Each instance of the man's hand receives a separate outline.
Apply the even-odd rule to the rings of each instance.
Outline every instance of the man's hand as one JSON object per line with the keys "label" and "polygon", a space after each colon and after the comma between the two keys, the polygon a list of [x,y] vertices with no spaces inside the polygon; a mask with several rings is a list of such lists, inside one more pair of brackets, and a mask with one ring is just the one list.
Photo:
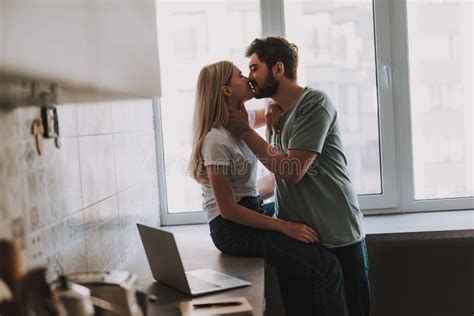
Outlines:
{"label": "man's hand", "polygon": [[225,123],[225,128],[231,133],[236,136],[241,137],[246,131],[252,130],[249,124],[248,119],[248,114],[242,102],[240,105],[240,110],[232,108],[228,109],[229,114],[229,118],[226,124]]}
{"label": "man's hand", "polygon": [[275,133],[279,133],[280,125],[283,114],[281,109],[278,104],[274,101],[270,100],[268,104],[268,110],[265,115],[267,130],[268,131],[270,136],[275,132]]}
{"label": "man's hand", "polygon": [[308,226],[304,224],[295,223],[291,222],[285,222],[285,223],[281,232],[286,235],[290,237],[298,240],[305,243],[319,243],[320,241],[319,234],[315,230]]}

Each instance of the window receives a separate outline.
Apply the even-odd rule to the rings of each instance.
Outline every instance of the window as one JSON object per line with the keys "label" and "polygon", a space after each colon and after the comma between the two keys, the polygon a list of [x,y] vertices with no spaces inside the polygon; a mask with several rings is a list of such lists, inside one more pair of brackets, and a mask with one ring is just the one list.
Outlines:
{"label": "window", "polygon": [[[325,91],[330,96],[338,110],[349,169],[362,208],[368,213],[461,209],[472,208],[474,204],[473,164],[472,39],[473,2],[458,0],[317,0],[171,1],[157,0],[158,34],[163,96],[156,101],[158,152],[160,164],[160,196],[163,224],[205,222],[202,211],[200,186],[188,175],[187,166],[191,148],[191,130],[196,79],[199,71],[203,65],[222,59],[232,60],[246,74],[248,62],[244,55],[245,48],[256,37],[282,34],[300,48],[299,83]],[[253,101],[252,107],[262,107],[262,101]]]}
{"label": "window", "polygon": [[285,20],[286,36],[299,46],[300,51],[299,72],[299,82],[326,92],[334,103],[338,111],[345,150],[349,161],[348,165],[357,194],[382,194],[379,147],[379,130],[376,73],[374,18],[371,0],[359,1],[308,1],[285,1]]}
{"label": "window", "polygon": [[393,56],[397,56],[394,67],[398,67],[398,79],[399,85],[395,87],[394,97],[398,100],[400,124],[398,134],[401,156],[400,155],[401,207],[408,211],[419,211],[461,209],[472,209],[474,205],[473,168],[473,132],[472,61],[473,29],[472,25],[474,6],[473,1],[454,0],[450,1],[438,0],[422,0],[397,3],[394,7],[394,21],[396,25],[406,25],[398,30],[395,40],[399,44],[395,47]]}
{"label": "window", "polygon": [[[245,48],[251,40],[261,35],[259,8],[258,0],[246,1],[211,1],[207,2],[195,1],[175,1],[157,0],[158,41],[162,82],[162,96],[159,101],[161,131],[158,134],[161,147],[161,170],[166,170],[161,176],[161,203],[163,224],[206,221],[202,211],[202,199],[200,186],[190,177],[187,168],[191,150],[191,131],[194,108],[195,87],[200,69],[205,65],[223,59],[232,61],[245,73],[248,63],[244,55]],[[256,107],[261,106],[261,102],[254,102]]]}
{"label": "window", "polygon": [[413,163],[416,200],[468,197],[474,195],[473,174],[473,114],[472,47],[473,29],[472,25],[473,3],[468,1],[448,1],[432,0],[428,1],[409,2],[407,8],[411,108],[412,126]]}

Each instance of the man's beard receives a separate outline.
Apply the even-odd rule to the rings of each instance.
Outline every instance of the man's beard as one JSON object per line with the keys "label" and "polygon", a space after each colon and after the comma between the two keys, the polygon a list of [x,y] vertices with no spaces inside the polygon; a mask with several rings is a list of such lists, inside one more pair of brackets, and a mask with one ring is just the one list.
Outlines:
{"label": "man's beard", "polygon": [[261,87],[254,81],[253,80],[252,85],[257,87],[256,92],[255,90],[254,95],[256,99],[267,98],[274,96],[278,90],[279,86],[279,81],[276,80],[271,72],[269,72],[266,78],[263,86]]}

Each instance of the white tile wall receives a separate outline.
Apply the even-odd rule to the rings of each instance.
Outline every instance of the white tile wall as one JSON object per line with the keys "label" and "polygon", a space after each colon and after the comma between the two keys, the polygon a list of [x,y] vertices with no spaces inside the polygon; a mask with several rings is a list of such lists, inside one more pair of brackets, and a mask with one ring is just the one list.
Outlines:
{"label": "white tile wall", "polygon": [[[7,145],[2,144],[0,147],[0,187],[0,238],[9,236],[13,234],[13,220],[24,225],[23,217],[24,217],[26,206],[23,196],[23,182],[21,170],[21,146],[13,144]],[[23,238],[19,241],[21,245],[25,244]]]}
{"label": "white tile wall", "polygon": [[28,267],[48,264],[52,276],[61,271],[67,272],[112,269],[118,266],[131,256],[139,243],[136,227],[136,221],[159,225],[157,177],[152,100],[127,100],[96,103],[59,105],[58,110],[62,147],[56,148],[52,139],[45,139],[43,156],[37,154],[34,140],[30,133],[31,123],[36,118],[40,118],[40,107],[19,108],[12,111],[0,113],[0,238],[13,238],[21,248]]}
{"label": "white tile wall", "polygon": [[105,134],[109,134],[113,132],[112,125],[112,117],[111,106],[112,106],[110,102],[101,102],[99,103],[92,103],[79,106],[76,110],[77,117],[78,135],[90,135]]}
{"label": "white tile wall", "polygon": [[[78,136],[77,121],[76,106],[73,104],[63,105],[57,108],[59,118],[60,116],[59,126],[60,132],[63,137],[72,136]],[[77,107],[80,108],[85,105],[83,105]]]}
{"label": "white tile wall", "polygon": [[79,137],[79,154],[81,170],[81,178],[83,197],[83,203],[84,207],[89,206],[96,202],[104,199],[110,196],[116,192],[115,181],[115,164],[113,146],[113,135],[95,135],[92,136]]}
{"label": "white tile wall", "polygon": [[[16,123],[18,120],[18,111],[11,111],[7,112],[0,112],[0,147],[8,144],[17,142],[20,136],[21,136],[20,131],[20,126]],[[16,124],[12,124],[13,121]]]}
{"label": "white tile wall", "polygon": [[120,239],[118,238],[123,232],[120,231],[116,196],[111,197],[84,210],[84,226],[85,230],[88,267],[92,270],[101,270],[108,264],[120,256]]}
{"label": "white tile wall", "polygon": [[140,160],[140,143],[142,135],[139,133],[121,133],[113,135],[113,144],[115,156],[116,168],[116,183],[118,191],[122,191],[137,183],[140,178],[144,175],[142,171],[142,163]]}

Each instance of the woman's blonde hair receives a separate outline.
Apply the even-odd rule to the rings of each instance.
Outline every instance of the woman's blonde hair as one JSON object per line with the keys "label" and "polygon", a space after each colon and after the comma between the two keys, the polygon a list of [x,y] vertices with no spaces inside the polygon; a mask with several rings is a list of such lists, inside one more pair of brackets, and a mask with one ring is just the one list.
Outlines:
{"label": "woman's blonde hair", "polygon": [[202,157],[201,151],[205,136],[213,128],[223,126],[228,120],[227,100],[221,89],[224,85],[228,84],[232,76],[233,68],[233,63],[229,61],[222,61],[205,66],[201,70],[198,79],[197,85],[193,129],[193,136],[192,151],[189,166],[190,172],[193,178],[199,183],[208,180]]}

